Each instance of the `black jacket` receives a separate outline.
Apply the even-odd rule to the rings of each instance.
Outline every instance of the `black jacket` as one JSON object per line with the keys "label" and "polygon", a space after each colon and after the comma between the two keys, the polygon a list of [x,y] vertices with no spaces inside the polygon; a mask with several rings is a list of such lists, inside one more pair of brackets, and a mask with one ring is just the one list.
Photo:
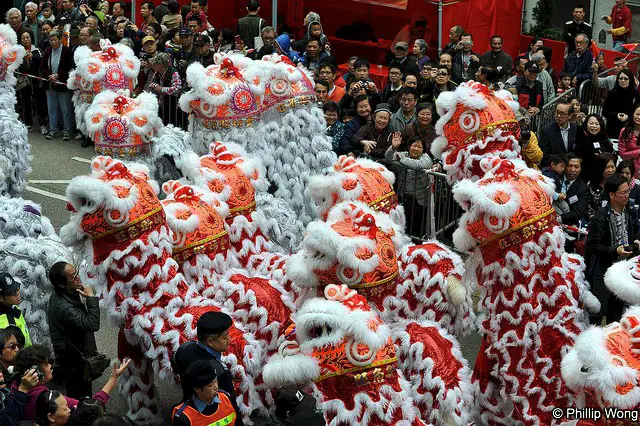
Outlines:
{"label": "black jacket", "polygon": [[[51,86],[55,91],[62,92],[68,91],[66,84],[71,70],[75,66],[71,49],[63,45],[62,48],[58,69],[58,81],[65,84],[52,84]],[[40,77],[47,79],[52,75],[51,60],[52,49],[49,47],[44,51],[40,65]]]}
{"label": "black jacket", "polygon": [[556,153],[562,153],[566,154],[575,151],[575,142],[577,131],[577,125],[573,123],[570,123],[568,138],[568,150],[565,146],[560,129],[559,125],[554,121],[543,128],[541,133],[539,136],[539,146],[543,154],[543,158],[540,164],[540,167],[545,167],[549,165],[549,155]]}
{"label": "black jacket", "polygon": [[99,297],[87,297],[84,305],[78,295],[58,294],[54,292],[50,297],[48,307],[48,319],[51,337],[57,364],[66,371],[78,369],[84,367],[81,361],[82,355],[91,355],[97,353],[97,348],[94,333],[100,329]]}
{"label": "black jacket", "polygon": [[587,134],[581,127],[577,131],[575,147],[575,151],[582,159],[582,166],[581,177],[587,181],[594,169],[595,157],[601,153],[613,153],[613,146],[606,134],[603,132],[597,135]]}
{"label": "black jacket", "polygon": [[568,52],[569,54],[575,50],[575,37],[579,34],[585,34],[590,40],[592,37],[592,27],[589,23],[583,22],[578,24],[572,19],[571,21],[567,21],[564,25],[564,32],[563,36],[566,44],[567,42]]}
{"label": "black jacket", "polygon": [[[470,80],[475,79],[476,73],[481,65],[481,61],[476,61],[470,60],[469,67],[466,74],[466,78],[464,78],[463,51],[458,51],[453,55],[451,71],[451,78],[455,83],[459,84],[462,82]],[[475,55],[478,59],[482,56],[472,51],[468,54]]]}
{"label": "black jacket", "polygon": [[[592,280],[600,280],[611,265],[620,259],[616,251],[618,246],[615,242],[613,233],[611,217],[611,209],[608,204],[596,212],[590,220],[585,248],[585,258],[587,266],[587,276],[592,278]],[[633,209],[626,208],[624,212],[626,217],[629,245],[638,238],[638,213]]]}
{"label": "black jacket", "polygon": [[[236,395],[231,373],[224,364],[219,361],[213,354],[197,342],[191,341],[181,345],[176,352],[173,359],[173,371],[182,378],[190,364],[198,360],[212,360],[220,365],[224,372],[218,378],[219,388],[228,393],[237,415],[236,421],[236,425],[243,425],[240,412],[237,404]],[[184,380],[180,380],[183,391],[183,395],[182,402],[187,401],[192,395],[192,391],[185,382]]]}
{"label": "black jacket", "polygon": [[501,78],[505,78],[509,77],[514,66],[513,60],[510,55],[503,51],[496,53],[489,49],[481,58],[481,65],[491,67],[496,69],[499,71]]}
{"label": "black jacket", "polygon": [[526,77],[517,79],[515,86],[518,94],[518,102],[522,108],[527,109],[530,107],[535,107],[541,110],[547,101],[544,96],[544,88],[541,81],[537,80],[533,81],[533,86],[529,86]]}
{"label": "black jacket", "polygon": [[582,218],[586,217],[590,196],[589,186],[579,176],[566,191],[566,202],[568,203],[570,211],[561,215],[562,223],[568,225],[572,225],[576,226]]}
{"label": "black jacket", "polygon": [[16,391],[12,393],[10,400],[6,406],[5,409],[0,412],[0,426],[14,426],[24,419],[24,411],[29,399],[28,395],[20,391]]}
{"label": "black jacket", "polygon": [[620,137],[620,133],[625,123],[621,122],[617,117],[618,113],[625,113],[631,120],[633,117],[633,112],[637,104],[640,103],[640,94],[632,88],[624,89],[616,86],[609,93],[604,103],[602,113],[607,123],[607,135],[612,138],[617,139]]}

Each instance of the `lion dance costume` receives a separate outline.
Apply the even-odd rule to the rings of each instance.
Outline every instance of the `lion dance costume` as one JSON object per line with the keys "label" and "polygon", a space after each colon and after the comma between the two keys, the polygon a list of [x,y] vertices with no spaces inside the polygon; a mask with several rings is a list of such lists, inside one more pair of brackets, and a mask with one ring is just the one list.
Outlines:
{"label": "lion dance costume", "polygon": [[439,137],[432,144],[432,153],[442,159],[449,180],[456,183],[453,190],[454,196],[465,212],[454,235],[454,243],[458,249],[469,254],[463,281],[481,283],[484,293],[479,306],[485,313],[480,328],[483,339],[473,374],[478,423],[493,425],[547,425],[560,423],[552,414],[553,407],[571,407],[575,405],[574,397],[560,376],[560,364],[563,354],[586,327],[587,321],[581,303],[596,311],[600,306],[585,287],[582,258],[564,253],[564,236],[558,224],[551,204],[552,186],[539,172],[527,168],[521,157],[518,143],[519,127],[512,110],[517,107],[508,92],[493,92],[479,83],[462,83],[455,91],[441,94],[436,105],[441,118],[435,127]]}

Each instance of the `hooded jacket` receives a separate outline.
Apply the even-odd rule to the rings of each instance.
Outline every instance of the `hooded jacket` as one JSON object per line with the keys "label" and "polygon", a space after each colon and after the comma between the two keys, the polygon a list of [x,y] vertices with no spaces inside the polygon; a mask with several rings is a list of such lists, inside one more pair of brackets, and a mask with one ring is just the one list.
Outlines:
{"label": "hooded jacket", "polygon": [[293,64],[297,64],[300,60],[300,57],[297,51],[291,50],[291,42],[290,38],[288,34],[281,34],[276,38],[275,43],[284,53],[291,61]]}
{"label": "hooded jacket", "polygon": [[324,33],[322,25],[319,21],[311,21],[308,26],[306,33],[299,41],[295,42],[291,48],[300,53],[304,53],[306,50],[306,46],[308,41],[310,37],[310,29],[311,25],[316,24],[320,24],[321,28],[321,32],[320,39],[321,50],[326,52],[328,56],[331,52],[326,51],[325,46],[330,45],[327,37]]}

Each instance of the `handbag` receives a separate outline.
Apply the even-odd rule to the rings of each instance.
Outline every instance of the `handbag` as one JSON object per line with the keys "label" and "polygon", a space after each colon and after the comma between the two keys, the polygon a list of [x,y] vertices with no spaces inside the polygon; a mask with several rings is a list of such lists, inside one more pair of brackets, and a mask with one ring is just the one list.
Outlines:
{"label": "handbag", "polygon": [[26,76],[22,75],[18,75],[17,77],[17,81],[15,89],[16,91],[17,92],[29,86],[30,82],[29,78]]}
{"label": "handbag", "polygon": [[85,355],[76,347],[72,343],[68,342],[66,343],[81,355],[82,363],[80,370],[83,371],[83,378],[87,381],[91,382],[101,377],[104,372],[110,365],[110,359],[104,354],[97,352],[92,355]]}

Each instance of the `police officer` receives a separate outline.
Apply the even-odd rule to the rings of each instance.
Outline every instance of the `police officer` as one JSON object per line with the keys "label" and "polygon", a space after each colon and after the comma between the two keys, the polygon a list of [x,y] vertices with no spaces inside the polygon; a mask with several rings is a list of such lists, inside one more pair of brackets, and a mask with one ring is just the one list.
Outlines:
{"label": "police officer", "polygon": [[588,23],[584,21],[585,15],[585,7],[581,4],[576,4],[573,9],[573,19],[564,23],[564,40],[567,44],[567,55],[576,49],[575,44],[575,37],[579,34],[585,34],[590,40],[592,37],[592,26]]}
{"label": "police officer", "polygon": [[21,300],[20,295],[20,291],[21,281],[7,273],[0,273],[0,330],[12,326],[16,326],[21,332],[22,336],[16,336],[18,343],[24,347],[31,346],[31,340],[26,322],[22,313],[18,306]]}
{"label": "police officer", "polygon": [[183,380],[193,393],[189,399],[173,409],[172,424],[176,426],[208,425],[231,426],[235,425],[238,415],[233,406],[228,393],[219,388],[218,377],[225,372],[220,367],[220,363],[216,363],[215,360],[198,360],[189,365],[184,375]]}
{"label": "police officer", "polygon": [[[180,376],[183,393],[183,401],[187,403],[194,393],[193,388],[186,378],[187,371],[191,364],[199,360],[212,361],[221,372],[217,377],[219,389],[227,393],[236,413],[239,413],[231,373],[221,361],[222,352],[227,351],[230,341],[229,333],[233,324],[230,316],[221,312],[210,311],[205,313],[198,319],[196,327],[198,341],[186,342],[179,347],[174,356],[174,372]],[[235,425],[243,425],[241,418],[237,415]]]}

